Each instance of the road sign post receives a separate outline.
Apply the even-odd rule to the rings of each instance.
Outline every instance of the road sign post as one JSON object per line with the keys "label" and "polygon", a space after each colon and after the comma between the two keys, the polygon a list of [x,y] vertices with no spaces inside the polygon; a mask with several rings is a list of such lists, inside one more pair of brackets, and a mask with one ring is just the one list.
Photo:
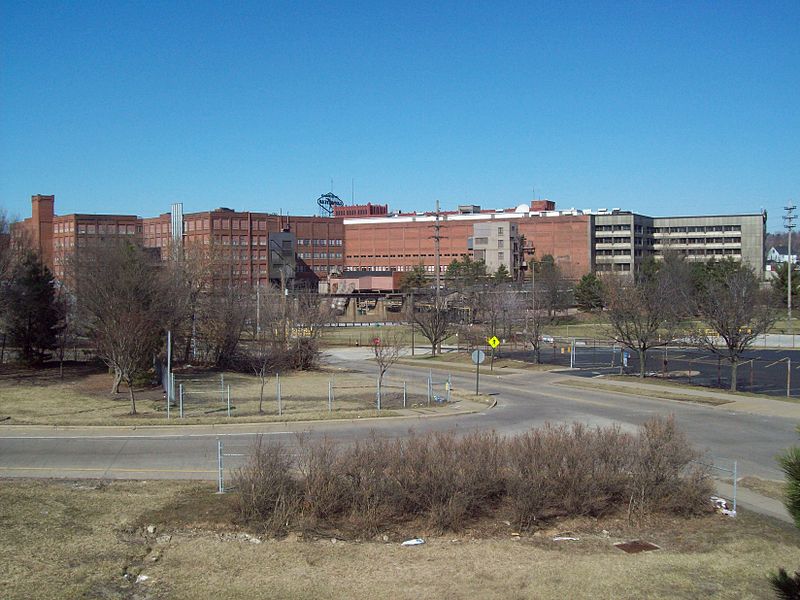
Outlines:
{"label": "road sign post", "polygon": [[479,393],[479,373],[480,365],[485,359],[485,353],[481,350],[477,349],[472,354],[472,360],[476,366],[476,395],[480,394]]}

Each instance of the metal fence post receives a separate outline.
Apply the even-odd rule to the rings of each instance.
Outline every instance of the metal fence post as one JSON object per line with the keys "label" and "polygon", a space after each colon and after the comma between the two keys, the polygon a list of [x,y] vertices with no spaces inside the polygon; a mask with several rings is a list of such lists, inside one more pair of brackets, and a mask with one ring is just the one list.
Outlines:
{"label": "metal fence post", "polygon": [[737,461],[734,461],[733,466],[733,496],[732,500],[733,504],[733,512],[735,516],[737,509],[737,480],[738,474]]}
{"label": "metal fence post", "polygon": [[451,400],[451,392],[452,386],[451,379],[451,375],[449,372],[448,376],[447,387],[447,402],[449,403]]}
{"label": "metal fence post", "polygon": [[276,394],[278,409],[278,416],[282,416],[281,388],[280,379],[279,373],[276,373]]}
{"label": "metal fence post", "polygon": [[331,380],[329,380],[328,389],[328,411],[330,412],[332,411],[332,407],[333,397],[332,398],[333,391],[332,384]]}
{"label": "metal fence post", "polygon": [[179,404],[180,418],[184,418],[183,403],[184,395],[183,388],[183,384],[179,384]]}
{"label": "metal fence post", "polygon": [[430,405],[431,399],[432,388],[432,384],[430,374],[429,377],[427,381],[427,404]]}
{"label": "metal fence post", "polygon": [[170,386],[169,378],[170,380],[169,374],[167,374],[167,379],[168,379],[167,383],[166,402],[167,418],[169,421],[170,417],[170,406],[171,402],[169,390]]}
{"label": "metal fence post", "polygon": [[791,357],[787,357],[787,373],[786,396],[790,398],[791,382]]}
{"label": "metal fence post", "polygon": [[403,381],[403,408],[407,408],[407,392],[406,381]]}
{"label": "metal fence post", "polygon": [[228,384],[227,387],[227,416],[230,417],[231,415],[231,410],[230,389],[230,384]]}
{"label": "metal fence post", "polygon": [[218,493],[220,494],[224,493],[223,470],[223,464],[222,441],[219,439],[217,439],[217,451],[218,473]]}

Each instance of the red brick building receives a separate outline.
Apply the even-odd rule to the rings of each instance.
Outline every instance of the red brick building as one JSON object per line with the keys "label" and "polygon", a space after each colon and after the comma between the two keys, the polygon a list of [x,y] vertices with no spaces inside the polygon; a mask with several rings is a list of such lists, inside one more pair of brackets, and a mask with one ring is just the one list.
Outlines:
{"label": "red brick building", "polygon": [[55,196],[35,195],[32,198],[32,216],[24,220],[15,227],[15,235],[26,235],[34,248],[57,279],[65,279],[68,260],[84,247],[100,245],[110,240],[123,238],[132,240],[136,243],[141,243],[142,235],[141,219],[134,215],[74,214],[64,215],[55,215],[54,208]]}
{"label": "red brick building", "polygon": [[[319,280],[344,270],[344,231],[341,217],[292,216],[253,212],[237,212],[223,207],[215,210],[181,215],[182,225],[177,226],[183,244],[199,244],[216,247],[229,261],[230,269],[225,276],[243,283],[266,283],[269,279],[278,280],[282,269],[288,279],[296,279],[299,284],[315,286]],[[70,257],[85,247],[102,244],[113,239],[127,238],[147,248],[159,249],[165,259],[173,243],[172,213],[165,213],[157,217],[143,218],[133,215],[114,215],[82,214],[56,215],[54,211],[55,196],[34,195],[32,199],[32,216],[15,226],[15,235],[27,237],[57,278],[62,279],[66,276],[65,268]]]}
{"label": "red brick building", "polygon": [[384,271],[388,270],[407,271],[422,263],[430,273],[435,271],[435,227],[439,225],[440,247],[440,268],[444,271],[450,262],[472,252],[470,245],[474,224],[490,221],[515,223],[520,235],[524,236],[526,249],[535,250],[535,257],[551,254],[569,278],[577,279],[592,269],[592,238],[591,215],[570,211],[555,211],[555,204],[549,201],[536,201],[529,206],[521,205],[515,209],[483,210],[476,206],[463,206],[457,211],[440,212],[438,219],[435,213],[398,213],[381,217],[344,218],[345,242],[345,265],[348,270]]}

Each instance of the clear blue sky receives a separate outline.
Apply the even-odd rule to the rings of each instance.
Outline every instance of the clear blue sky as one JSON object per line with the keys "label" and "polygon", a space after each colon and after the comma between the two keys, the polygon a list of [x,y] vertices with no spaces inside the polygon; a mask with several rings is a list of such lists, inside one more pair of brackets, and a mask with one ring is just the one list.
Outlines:
{"label": "clear blue sky", "polygon": [[447,210],[467,201],[491,208],[513,206],[537,196],[555,200],[560,208],[623,208],[653,215],[770,211],[770,230],[780,227],[779,211],[789,199],[800,200],[800,2],[734,2],[436,3],[51,2],[5,1],[0,4],[0,206],[13,215],[29,216],[31,194],[56,194],[57,213],[102,212],[156,215],[182,200],[186,212],[219,207],[313,215],[319,195],[331,189],[349,203],[354,179],[356,202],[389,203],[391,209],[432,209],[437,198]]}

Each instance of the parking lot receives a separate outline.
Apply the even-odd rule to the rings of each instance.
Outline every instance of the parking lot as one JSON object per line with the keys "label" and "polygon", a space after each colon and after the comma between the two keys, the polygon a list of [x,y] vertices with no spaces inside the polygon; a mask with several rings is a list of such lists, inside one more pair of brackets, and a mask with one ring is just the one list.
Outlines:
{"label": "parking lot", "polygon": [[[705,350],[689,347],[669,346],[650,350],[647,354],[646,373],[650,376],[689,384],[728,389],[731,381],[731,366],[727,360]],[[786,396],[788,382],[790,396],[800,396],[800,350],[784,350],[756,349],[743,353],[737,371],[737,390],[780,396]],[[573,351],[571,340],[553,340],[553,343],[544,343],[541,352],[542,363],[577,367],[576,376],[591,376],[620,373],[635,374],[639,372],[639,354],[599,340],[576,341]],[[534,359],[532,351],[512,350],[502,352],[502,356],[530,362]]]}

